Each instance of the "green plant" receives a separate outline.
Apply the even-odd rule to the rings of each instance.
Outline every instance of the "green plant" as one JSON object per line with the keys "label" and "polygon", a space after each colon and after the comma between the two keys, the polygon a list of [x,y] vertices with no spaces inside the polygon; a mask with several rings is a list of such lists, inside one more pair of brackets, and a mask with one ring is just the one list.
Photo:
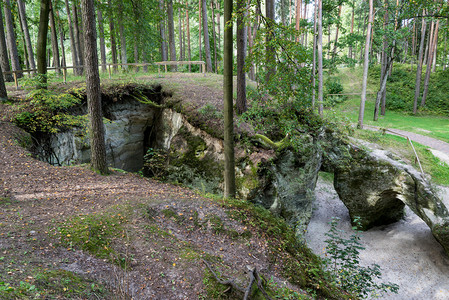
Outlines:
{"label": "green plant", "polygon": [[149,148],[144,156],[144,174],[159,179],[163,178],[166,175],[168,162],[167,164],[168,156],[164,150],[152,148]]}
{"label": "green plant", "polygon": [[327,245],[326,250],[328,268],[332,273],[334,282],[345,290],[354,294],[361,298],[366,298],[370,296],[374,298],[378,297],[385,292],[390,292],[397,293],[399,289],[399,285],[392,283],[379,283],[378,281],[381,277],[381,273],[379,265],[375,264],[371,266],[365,267],[360,265],[360,251],[365,249],[360,241],[360,235],[361,231],[358,230],[361,224],[360,218],[356,217],[354,220],[355,225],[352,229],[356,232],[347,239],[342,236],[342,231],[337,229],[337,225],[339,218],[333,218],[330,223],[331,227],[329,231],[326,235],[329,238],[325,241]]}
{"label": "green plant", "polygon": [[207,118],[219,118],[219,119],[223,118],[223,113],[215,107],[209,103],[205,105],[198,109],[198,112]]}

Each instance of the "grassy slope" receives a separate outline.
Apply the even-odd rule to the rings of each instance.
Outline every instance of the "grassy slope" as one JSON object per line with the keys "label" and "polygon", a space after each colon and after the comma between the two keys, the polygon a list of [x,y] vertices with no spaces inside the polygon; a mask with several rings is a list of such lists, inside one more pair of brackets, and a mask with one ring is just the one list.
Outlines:
{"label": "grassy slope", "polygon": [[[387,111],[385,116],[381,116],[377,122],[373,121],[375,94],[378,88],[378,83],[370,81],[367,88],[367,92],[372,94],[367,94],[367,100],[364,119],[364,124],[376,126],[384,128],[394,128],[429,136],[438,139],[449,142],[449,118],[441,116],[429,116],[423,115],[415,116],[411,115],[407,112]],[[339,70],[338,76],[344,88],[344,93],[360,93],[362,86],[361,82],[362,74],[361,68],[344,68]],[[360,103],[360,96],[349,96],[348,100],[336,106],[335,109],[337,115],[348,118],[350,122],[357,123]]]}

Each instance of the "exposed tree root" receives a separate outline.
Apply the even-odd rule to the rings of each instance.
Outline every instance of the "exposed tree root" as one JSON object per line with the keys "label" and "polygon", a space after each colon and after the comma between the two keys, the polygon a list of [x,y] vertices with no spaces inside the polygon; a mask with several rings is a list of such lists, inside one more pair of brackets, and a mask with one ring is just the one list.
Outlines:
{"label": "exposed tree root", "polygon": [[250,280],[248,285],[245,289],[236,284],[233,279],[222,280],[214,271],[211,266],[207,261],[203,260],[203,262],[214,277],[220,284],[230,286],[225,292],[229,291],[232,288],[244,294],[243,300],[248,300],[251,293],[252,287],[256,281],[257,287],[262,293],[267,300],[273,300],[268,295],[263,287],[262,280],[257,271],[256,267],[248,267],[250,275]]}

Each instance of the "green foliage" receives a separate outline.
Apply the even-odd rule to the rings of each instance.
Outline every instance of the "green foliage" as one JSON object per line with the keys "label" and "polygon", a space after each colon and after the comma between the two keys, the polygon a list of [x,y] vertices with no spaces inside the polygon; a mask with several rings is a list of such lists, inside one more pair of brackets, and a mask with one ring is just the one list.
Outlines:
{"label": "green foliage", "polygon": [[61,244],[71,249],[74,248],[78,248],[89,252],[101,258],[110,258],[111,254],[116,255],[115,251],[112,247],[113,240],[118,238],[122,235],[123,229],[123,224],[127,221],[126,217],[119,213],[105,213],[103,214],[97,214],[76,216],[59,225],[56,229],[60,239]]}
{"label": "green foliage", "polygon": [[167,166],[168,162],[167,159],[167,155],[164,150],[159,149],[149,148],[144,156],[144,173],[148,176],[154,177],[160,179],[164,178],[167,172]]}
{"label": "green foliage", "polygon": [[216,110],[218,109],[214,106],[210,104],[207,104],[198,109],[198,112],[207,118],[217,118],[221,119],[223,118],[223,114],[221,110]]}
{"label": "green foliage", "polygon": [[65,270],[49,270],[37,269],[33,271],[33,276],[29,276],[25,281],[20,281],[17,286],[10,285],[10,284],[3,281],[0,282],[0,299],[54,299],[58,298],[72,299],[76,298],[109,297],[111,296],[104,286]]}
{"label": "green foliage", "polygon": [[333,107],[333,106],[346,100],[347,99],[345,96],[335,95],[337,94],[341,94],[343,91],[343,86],[340,81],[341,80],[337,77],[330,77],[325,81],[324,85],[326,98],[325,96],[325,106],[329,107]]}
{"label": "green foliage", "polygon": [[69,113],[70,108],[80,103],[80,99],[70,94],[64,93],[60,94],[46,89],[36,89],[31,92],[28,97],[28,100],[17,108],[17,110],[21,111],[16,114],[12,121],[18,126],[31,133],[55,133],[62,129],[69,128],[75,126],[81,126],[86,120],[81,116],[74,116]]}
{"label": "green foliage", "polygon": [[326,235],[328,238],[326,241],[326,252],[329,257],[327,261],[328,267],[332,272],[334,281],[337,285],[361,298],[365,298],[369,297],[376,298],[380,297],[385,292],[390,292],[397,293],[399,288],[398,284],[388,283],[379,283],[378,281],[381,277],[380,267],[376,264],[366,267],[360,265],[360,251],[365,249],[360,241],[360,231],[357,229],[361,226],[360,218],[355,218],[353,222],[357,225],[352,228],[356,232],[347,239],[342,236],[342,231],[337,229],[338,218],[333,218],[330,224],[331,228]]}

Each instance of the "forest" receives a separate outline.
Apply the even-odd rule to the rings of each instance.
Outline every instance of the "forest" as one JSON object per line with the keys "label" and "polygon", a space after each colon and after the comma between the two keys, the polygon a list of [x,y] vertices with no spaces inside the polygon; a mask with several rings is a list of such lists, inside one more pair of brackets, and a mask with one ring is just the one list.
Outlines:
{"label": "forest", "polygon": [[448,2],[440,0],[235,0],[2,0],[0,4],[0,119],[0,299],[412,299],[445,299],[449,293],[449,209],[449,111]]}

